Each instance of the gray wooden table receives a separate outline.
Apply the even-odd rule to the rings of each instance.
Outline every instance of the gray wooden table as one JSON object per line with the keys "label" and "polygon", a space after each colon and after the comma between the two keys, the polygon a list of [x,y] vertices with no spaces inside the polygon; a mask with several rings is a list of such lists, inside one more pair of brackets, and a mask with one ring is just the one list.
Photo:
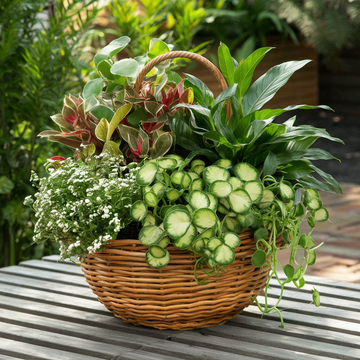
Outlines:
{"label": "gray wooden table", "polygon": [[[176,331],[160,330],[130,325],[115,317],[99,302],[87,285],[80,268],[70,263],[57,263],[58,257],[50,256],[40,260],[25,261],[19,265],[0,269],[0,360],[26,359],[43,360],[89,360],[102,359],[125,360],[175,360],[179,359],[226,360],[243,360],[262,359],[271,360],[286,359],[297,360],[360,359],[360,285],[307,276],[307,286],[302,291],[292,288],[286,291],[281,305],[285,322],[285,329],[279,328],[279,318],[275,315],[268,315],[262,319],[256,307],[252,305],[236,318],[224,325],[190,331]],[[313,285],[320,291],[322,306],[317,308],[309,303]],[[274,282],[273,293],[278,293],[279,289]]]}

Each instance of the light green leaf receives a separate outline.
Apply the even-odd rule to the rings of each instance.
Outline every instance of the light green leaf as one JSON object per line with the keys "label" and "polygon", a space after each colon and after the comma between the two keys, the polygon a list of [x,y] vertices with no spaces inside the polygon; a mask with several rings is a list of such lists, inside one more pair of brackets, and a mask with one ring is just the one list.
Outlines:
{"label": "light green leaf", "polygon": [[91,80],[85,85],[83,91],[83,95],[84,99],[86,99],[90,97],[92,95],[98,96],[101,92],[103,88],[104,84],[103,80],[100,78],[96,78],[98,79]]}
{"label": "light green leaf", "polygon": [[136,77],[141,68],[140,67],[137,61],[133,59],[123,59],[117,62],[111,67],[110,72],[115,75],[129,77]]}
{"label": "light green leaf", "polygon": [[106,139],[109,140],[110,140],[113,133],[119,124],[126,116],[130,111],[132,108],[132,104],[126,104],[119,108],[114,115],[109,125]]}
{"label": "light green leaf", "polygon": [[128,36],[123,36],[113,41],[108,45],[102,49],[95,55],[94,60],[95,66],[96,66],[103,60],[107,60],[111,58],[111,57],[115,55],[127,46],[127,45],[131,40]]}
{"label": "light green leaf", "polygon": [[107,137],[108,129],[109,125],[107,120],[104,118],[102,118],[100,122],[97,126],[95,130],[95,134],[98,139],[104,142],[106,141]]}

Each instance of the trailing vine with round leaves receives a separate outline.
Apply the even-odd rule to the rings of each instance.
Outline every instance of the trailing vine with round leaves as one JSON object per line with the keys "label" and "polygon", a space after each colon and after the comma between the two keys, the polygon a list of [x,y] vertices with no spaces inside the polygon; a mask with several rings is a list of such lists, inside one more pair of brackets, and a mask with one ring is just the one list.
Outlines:
{"label": "trailing vine with round leaves", "polygon": [[[283,328],[283,319],[277,307],[282,297],[285,284],[292,282],[300,289],[305,283],[303,276],[308,266],[315,263],[317,246],[315,247],[311,234],[317,221],[327,221],[328,213],[323,206],[315,189],[305,189],[299,184],[294,185],[282,179],[278,180],[271,176],[266,176],[261,179],[258,170],[246,162],[233,165],[230,160],[222,159],[207,167],[201,159],[186,161],[178,155],[167,155],[166,157],[145,161],[137,174],[136,181],[142,188],[143,198],[132,205],[131,215],[134,220],[143,223],[139,235],[139,241],[149,248],[146,254],[146,260],[149,266],[155,268],[163,268],[170,262],[170,254],[165,247],[171,242],[178,250],[191,250],[197,260],[194,269],[194,276],[198,284],[207,284],[206,279],[200,282],[196,274],[198,266],[209,277],[216,276],[235,260],[235,249],[241,245],[241,233],[246,230],[253,230],[256,243],[256,250],[252,257],[252,264],[257,267],[270,267],[271,271],[265,290],[265,305],[263,309],[258,300],[254,298],[260,310],[264,313],[275,311],[279,314]],[[281,292],[276,306],[268,307],[267,295],[270,280],[273,275],[280,284]],[[278,250],[290,248],[291,252],[288,264],[284,265],[277,260]],[[309,235],[301,234],[300,225],[306,217],[311,229]],[[304,250],[306,254],[300,261],[296,256],[298,249]],[[282,281],[278,275],[279,269],[285,272],[286,280]],[[278,240],[282,234],[282,241]]]}

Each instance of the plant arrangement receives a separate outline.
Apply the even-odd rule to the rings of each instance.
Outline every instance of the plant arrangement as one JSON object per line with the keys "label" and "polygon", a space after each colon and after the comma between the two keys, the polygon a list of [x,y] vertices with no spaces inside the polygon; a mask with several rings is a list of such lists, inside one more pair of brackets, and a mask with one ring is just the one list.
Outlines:
{"label": "plant arrangement", "polygon": [[[242,233],[251,231],[255,246],[251,257],[252,266],[278,280],[281,290],[280,298],[274,306],[268,305],[269,279],[265,285],[265,307],[261,306],[255,295],[250,295],[263,313],[278,312],[283,327],[282,317],[278,307],[285,285],[291,282],[298,288],[304,287],[304,273],[316,260],[316,247],[311,234],[317,222],[327,221],[329,216],[320,199],[318,191],[342,192],[340,186],[333,178],[312,164],[312,160],[333,159],[332,155],[323,150],[309,147],[319,138],[342,142],[325,131],[308,125],[294,126],[295,116],[282,123],[275,122],[277,116],[291,110],[316,108],[308,105],[290,106],[284,109],[263,109],[263,107],[287,81],[294,72],[304,66],[308,61],[291,61],[274,67],[251,85],[252,75],[257,65],[271,48],[260,48],[238,65],[225,44],[219,46],[219,62],[226,89],[215,99],[207,86],[195,77],[187,74],[185,80],[170,70],[170,59],[173,55],[165,42],[153,41],[147,54],[139,58],[115,61],[111,58],[126,46],[130,39],[123,37],[114,41],[96,55],[94,61],[98,77],[87,83],[81,96],[66,96],[62,113],[51,117],[60,127],[61,132],[46,131],[39,134],[76,149],[74,159],[50,162],[48,179],[41,179],[36,202],[28,198],[39,218],[34,241],[50,238],[61,243],[63,257],[76,255],[83,259],[100,249],[111,253],[111,241],[117,238],[124,239],[124,233],[137,224],[137,243],[147,250],[144,259],[151,269],[166,269],[172,257],[170,251],[186,251],[195,261],[193,272],[197,286],[206,286],[226,272],[227,267],[239,260],[235,254],[242,246]],[[291,249],[288,264],[282,264],[276,259],[280,249]],[[306,220],[311,228],[309,234],[302,234],[300,224]],[[57,220],[54,228],[45,227],[46,216],[54,216],[51,225]],[[317,307],[320,303],[318,291],[313,289],[313,301]],[[304,256],[299,260],[297,249],[304,250]],[[177,155],[181,148],[186,157]],[[278,274],[284,272],[285,280]]]}

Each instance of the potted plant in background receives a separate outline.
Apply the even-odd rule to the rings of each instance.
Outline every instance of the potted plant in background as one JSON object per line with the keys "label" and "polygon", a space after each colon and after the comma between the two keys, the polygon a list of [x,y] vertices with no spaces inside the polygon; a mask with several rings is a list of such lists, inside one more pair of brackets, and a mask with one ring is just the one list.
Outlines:
{"label": "potted plant in background", "polygon": [[[41,180],[35,203],[27,199],[39,216],[35,241],[46,240],[41,232],[55,202],[62,207],[63,219],[53,224],[57,236],[53,237],[48,227],[48,237],[61,243],[63,259],[72,255],[80,256],[87,281],[101,302],[117,316],[131,323],[161,328],[188,329],[220,324],[234,317],[254,300],[263,313],[278,312],[283,327],[282,316],[277,307],[286,284],[291,282],[299,288],[304,286],[304,272],[316,259],[315,248],[311,233],[317,221],[326,221],[329,213],[322,206],[318,191],[342,192],[339,184],[330,176],[313,165],[312,160],[333,158],[328,152],[310,147],[319,137],[341,142],[323,130],[308,126],[294,126],[295,116],[280,124],[274,122],[277,116],[291,110],[316,108],[308,105],[290,106],[284,109],[262,109],[294,72],[304,66],[308,61],[294,61],[275,66],[250,86],[254,69],[271,48],[258,49],[240,64],[234,60],[225,44],[219,46],[220,71],[207,60],[193,53],[169,51],[169,47],[161,41],[153,41],[147,54],[139,58],[113,61],[112,57],[126,46],[130,39],[123,37],[113,42],[96,54],[94,61],[99,77],[88,82],[81,97],[65,97],[63,113],[52,118],[63,130],[57,133],[46,131],[40,135],[76,148],[74,160],[50,162],[50,178]],[[219,81],[224,91],[215,99],[206,85],[193,76],[185,74],[185,80],[169,70],[170,59],[184,56],[195,60],[207,66]],[[274,275],[282,291],[274,307],[268,304],[269,280]],[[283,248],[292,249],[288,264],[280,264],[275,255]],[[305,219],[311,227],[310,234],[302,234],[299,227]],[[261,306],[256,297],[265,287],[265,307]],[[89,235],[83,236],[73,224],[80,222]],[[300,261],[295,255],[299,248],[306,252]],[[313,300],[319,306],[319,293],[313,289]],[[185,152],[186,158],[176,154],[181,147]],[[311,176],[315,171],[324,181]],[[86,190],[84,181],[92,182]],[[285,278],[280,278],[279,271],[284,271]],[[53,190],[60,180],[59,190]]]}

